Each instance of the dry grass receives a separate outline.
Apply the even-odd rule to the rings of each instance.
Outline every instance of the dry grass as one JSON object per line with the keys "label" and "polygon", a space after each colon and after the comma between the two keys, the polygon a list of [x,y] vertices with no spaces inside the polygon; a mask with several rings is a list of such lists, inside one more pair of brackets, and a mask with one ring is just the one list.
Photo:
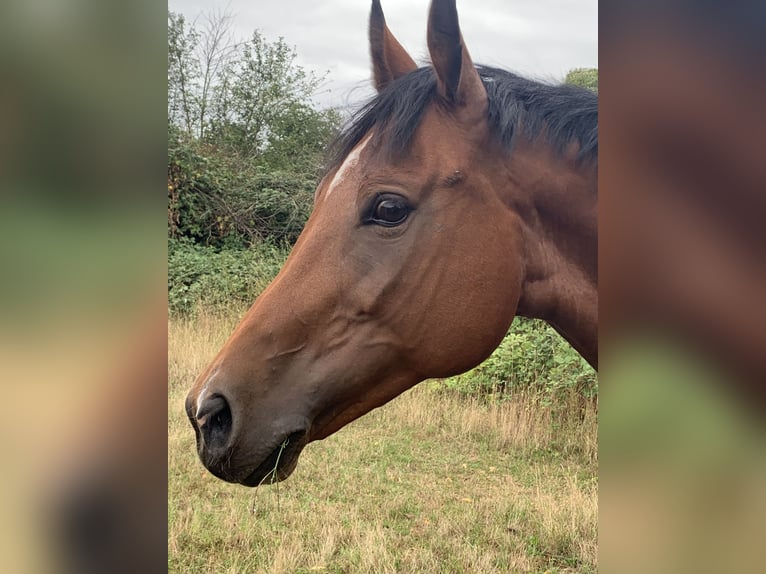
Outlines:
{"label": "dry grass", "polygon": [[169,572],[250,573],[372,572],[376,573],[473,572],[595,572],[597,568],[597,491],[596,416],[588,411],[583,422],[557,423],[550,411],[525,398],[495,405],[465,400],[423,384],[325,440],[307,447],[292,478],[279,485],[252,489],[223,483],[205,471],[195,456],[193,434],[183,414],[182,402],[188,387],[222,343],[236,321],[203,313],[195,322],[173,321],[170,326],[169,494]]}

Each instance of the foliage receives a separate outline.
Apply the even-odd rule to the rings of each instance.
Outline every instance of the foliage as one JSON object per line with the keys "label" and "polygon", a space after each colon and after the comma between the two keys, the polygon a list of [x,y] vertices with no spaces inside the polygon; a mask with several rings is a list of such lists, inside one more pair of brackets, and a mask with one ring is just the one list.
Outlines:
{"label": "foliage", "polygon": [[168,149],[168,190],[169,200],[168,224],[170,238],[185,239],[205,246],[242,248],[268,241],[281,244],[295,242],[311,211],[316,182],[312,174],[300,171],[270,169],[257,165],[238,169],[232,159],[216,154],[203,155],[194,145],[179,144]]}
{"label": "foliage", "polygon": [[279,271],[286,257],[286,251],[268,243],[263,243],[251,249],[235,250],[228,249],[220,250],[187,242],[170,239],[168,254],[168,304],[171,315],[178,316],[191,315],[201,307],[240,309],[252,303],[257,295],[269,284]]}
{"label": "foliage", "polygon": [[301,173],[316,173],[321,167],[327,143],[332,140],[341,124],[341,116],[335,109],[317,111],[304,103],[296,102],[285,109],[284,113],[275,117],[269,131],[268,142],[262,157],[262,163],[272,169],[297,171]]}
{"label": "foliage", "polygon": [[598,68],[577,68],[569,71],[566,76],[565,83],[580,86],[598,92]]}
{"label": "foliage", "polygon": [[285,117],[299,110],[304,113],[310,113],[311,108],[306,104],[322,80],[294,63],[297,55],[281,38],[270,44],[257,30],[248,42],[244,42],[226,64],[223,76],[213,92],[213,100],[210,104],[212,117],[206,120],[210,123],[209,139],[224,143],[230,151],[244,158],[257,159],[266,147],[273,132],[278,131]]}
{"label": "foliage", "polygon": [[194,87],[199,74],[199,63],[194,56],[194,52],[199,40],[199,33],[193,28],[187,28],[184,16],[168,12],[168,125],[177,126],[187,132],[192,132],[195,103],[193,96]]}
{"label": "foliage", "polygon": [[533,393],[545,404],[561,403],[573,396],[588,399],[596,399],[598,386],[596,373],[569,344],[549,326],[541,321],[517,317],[508,333],[493,354],[479,366],[465,374],[442,381],[442,387],[464,394],[502,400],[520,392]]}
{"label": "foliage", "polygon": [[281,39],[270,43],[257,30],[246,42],[234,43],[229,36],[230,16],[208,16],[203,30],[187,25],[183,16],[168,12],[168,233],[171,238],[217,247],[248,247],[264,241],[279,243],[295,241],[309,214],[314,190],[323,164],[324,149],[339,127],[340,117],[336,110],[316,110],[310,98],[322,83],[322,78],[296,64],[297,53]]}

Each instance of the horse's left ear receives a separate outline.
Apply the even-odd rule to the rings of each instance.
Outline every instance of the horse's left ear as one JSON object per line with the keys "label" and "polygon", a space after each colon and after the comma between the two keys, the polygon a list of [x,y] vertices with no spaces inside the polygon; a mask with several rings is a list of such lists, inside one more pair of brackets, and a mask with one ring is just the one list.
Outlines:
{"label": "horse's left ear", "polygon": [[432,0],[429,15],[427,37],[430,56],[437,78],[438,92],[448,103],[459,106],[478,106],[486,110],[487,96],[486,90],[465,46],[460,30],[455,0]]}

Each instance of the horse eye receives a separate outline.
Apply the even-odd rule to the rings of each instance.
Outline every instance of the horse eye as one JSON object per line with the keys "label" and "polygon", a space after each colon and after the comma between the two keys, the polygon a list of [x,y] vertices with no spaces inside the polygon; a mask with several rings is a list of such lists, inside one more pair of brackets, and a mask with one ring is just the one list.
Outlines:
{"label": "horse eye", "polygon": [[401,198],[391,197],[380,197],[374,207],[371,219],[372,222],[386,226],[395,226],[403,223],[406,219],[410,212],[410,208],[407,202]]}

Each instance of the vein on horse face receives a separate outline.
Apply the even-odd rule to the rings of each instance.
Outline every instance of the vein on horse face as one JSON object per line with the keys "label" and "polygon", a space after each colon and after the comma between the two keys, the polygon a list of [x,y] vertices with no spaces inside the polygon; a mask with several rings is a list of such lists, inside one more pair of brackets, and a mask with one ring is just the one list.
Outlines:
{"label": "vein on horse face", "polygon": [[352,150],[335,174],[328,188],[325,199],[329,198],[329,197],[334,190],[342,181],[345,177],[348,171],[354,167],[358,161],[361,153],[368,143],[372,136],[371,132]]}

